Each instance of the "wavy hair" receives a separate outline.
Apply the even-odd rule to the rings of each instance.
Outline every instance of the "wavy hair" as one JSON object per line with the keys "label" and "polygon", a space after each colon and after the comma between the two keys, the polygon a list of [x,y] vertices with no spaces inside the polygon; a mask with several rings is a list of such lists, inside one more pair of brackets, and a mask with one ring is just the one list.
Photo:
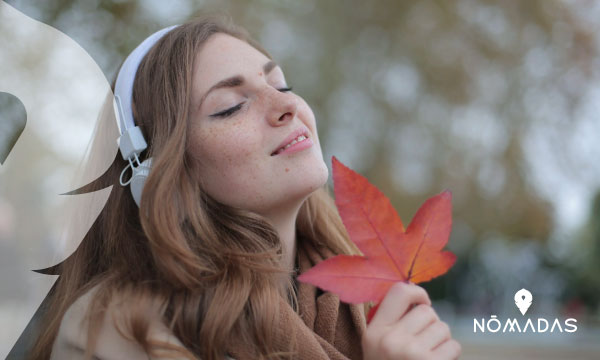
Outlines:
{"label": "wavy hair", "polygon": [[[161,38],[142,60],[134,83],[133,104],[136,121],[150,144],[144,156],[153,158],[153,168],[147,179],[139,210],[127,188],[118,185],[119,174],[127,163],[118,153],[107,172],[82,191],[92,191],[113,186],[106,205],[76,251],[55,269],[60,276],[50,294],[49,305],[40,327],[44,330],[34,347],[33,359],[48,359],[63,316],[72,303],[91,288],[98,288],[88,308],[89,322],[86,356],[91,357],[106,308],[113,299],[120,298],[128,309],[123,334],[137,342],[150,354],[167,351],[192,359],[199,357],[206,360],[222,359],[232,339],[250,344],[255,351],[250,357],[260,359],[281,359],[293,356],[294,348],[284,353],[275,352],[273,345],[278,313],[278,300],[282,295],[297,309],[292,274],[282,266],[283,253],[282,245],[274,228],[258,214],[224,205],[214,200],[202,190],[198,177],[192,170],[193,158],[187,148],[188,144],[193,64],[196,56],[208,38],[217,33],[225,33],[247,42],[270,58],[269,54],[242,29],[234,25],[229,18],[212,16],[193,20],[174,29]],[[327,188],[323,187],[311,194],[302,206],[297,218],[297,233],[306,241],[329,248],[336,254],[359,254],[358,249],[350,242]],[[148,309],[154,309],[161,320],[183,344],[185,349],[150,339]],[[115,127],[112,101],[106,101],[108,114],[105,127]],[[92,148],[100,142],[95,139]]]}

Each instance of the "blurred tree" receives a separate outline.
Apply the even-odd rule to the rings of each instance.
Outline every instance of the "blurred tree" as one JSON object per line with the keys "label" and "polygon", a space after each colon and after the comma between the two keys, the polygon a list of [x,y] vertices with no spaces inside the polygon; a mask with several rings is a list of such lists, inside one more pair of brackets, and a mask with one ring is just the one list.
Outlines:
{"label": "blurred tree", "polygon": [[[437,0],[406,2],[388,0],[375,2],[265,0],[250,2],[230,0],[185,1],[138,1],[8,0],[12,6],[67,33],[89,51],[111,81],[125,55],[154,29],[187,20],[193,14],[226,12],[258,39],[282,66],[289,83],[310,104],[317,117],[320,137],[327,160],[333,154],[365,175],[389,197],[407,224],[424,199],[446,188],[453,191],[455,230],[449,245],[460,257],[456,268],[469,273],[482,270],[470,261],[478,256],[479,244],[493,237],[505,242],[534,242],[553,248],[547,240],[566,223],[577,225],[582,222],[581,212],[571,211],[573,203],[581,208],[591,190],[600,187],[600,145],[592,136],[600,130],[597,105],[600,98],[598,44],[600,6],[595,1],[569,2],[554,0],[509,1]],[[578,286],[590,304],[597,303],[598,280],[594,278],[600,258],[597,232],[590,233],[596,244]],[[431,285],[439,296],[460,296],[458,283],[466,278],[453,273]]]}
{"label": "blurred tree", "polygon": [[[600,191],[598,191],[594,197],[587,222],[580,232],[573,247],[573,256],[567,267],[570,277],[570,286],[565,300],[577,300],[595,310],[598,317],[600,317],[600,278],[597,274],[600,274]],[[595,319],[600,323],[600,318]]]}

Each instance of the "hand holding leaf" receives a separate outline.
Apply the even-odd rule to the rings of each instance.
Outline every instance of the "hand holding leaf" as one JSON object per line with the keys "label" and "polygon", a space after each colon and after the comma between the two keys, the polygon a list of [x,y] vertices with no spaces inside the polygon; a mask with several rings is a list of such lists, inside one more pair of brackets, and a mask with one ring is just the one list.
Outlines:
{"label": "hand holding leaf", "polygon": [[[451,193],[446,191],[427,200],[420,208],[406,230],[388,198],[365,178],[345,166],[334,157],[332,158],[335,199],[336,205],[350,238],[365,256],[339,255],[321,262],[298,277],[299,281],[307,282],[338,295],[342,301],[355,304],[371,301],[379,303],[393,284],[399,281],[418,283],[430,280],[446,273],[456,260],[456,256],[448,251],[442,251],[448,240],[451,228]],[[373,317],[375,306],[368,315],[368,322]]]}

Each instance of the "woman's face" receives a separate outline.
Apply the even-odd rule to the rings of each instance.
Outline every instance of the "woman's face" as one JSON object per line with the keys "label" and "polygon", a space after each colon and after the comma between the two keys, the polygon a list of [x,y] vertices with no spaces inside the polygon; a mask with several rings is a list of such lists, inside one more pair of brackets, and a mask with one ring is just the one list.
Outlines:
{"label": "woman's face", "polygon": [[288,85],[280,67],[271,62],[269,58],[246,42],[226,34],[218,33],[209,38],[197,56],[194,64],[189,150],[196,161],[196,172],[205,191],[216,200],[228,205],[253,211],[266,216],[297,206],[312,192],[325,184],[329,171],[324,163],[313,112],[301,97],[286,89]]}

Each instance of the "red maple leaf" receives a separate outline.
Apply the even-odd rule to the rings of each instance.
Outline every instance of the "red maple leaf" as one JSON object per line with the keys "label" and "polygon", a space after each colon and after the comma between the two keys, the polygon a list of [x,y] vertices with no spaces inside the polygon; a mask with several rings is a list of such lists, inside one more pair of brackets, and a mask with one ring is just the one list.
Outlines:
{"label": "red maple leaf", "polygon": [[[448,240],[451,229],[451,193],[447,190],[427,200],[419,209],[406,230],[400,218],[387,197],[365,178],[347,167],[332,157],[334,189],[336,205],[350,238],[360,250],[364,256],[339,255],[322,261],[298,277],[299,281],[309,283],[338,295],[341,301],[356,304],[372,301],[378,304],[393,284],[400,281],[418,283],[430,280],[446,273],[456,260],[456,256],[450,251],[442,251]],[[368,322],[373,317],[378,305],[369,311]]]}

